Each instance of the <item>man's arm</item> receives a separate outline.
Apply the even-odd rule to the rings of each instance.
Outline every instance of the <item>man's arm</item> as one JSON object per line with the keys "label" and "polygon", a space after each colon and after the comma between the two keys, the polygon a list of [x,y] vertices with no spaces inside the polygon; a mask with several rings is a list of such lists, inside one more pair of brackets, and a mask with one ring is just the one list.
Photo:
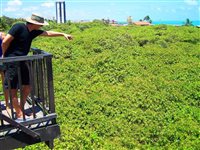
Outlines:
{"label": "man's arm", "polygon": [[55,37],[58,36],[63,36],[68,40],[72,40],[72,36],[71,35],[59,32],[51,31],[45,31],[40,35],[43,36]]}
{"label": "man's arm", "polygon": [[2,45],[2,49],[3,57],[8,48],[11,42],[14,38],[12,35],[8,34],[7,34],[3,40],[2,43],[1,47]]}

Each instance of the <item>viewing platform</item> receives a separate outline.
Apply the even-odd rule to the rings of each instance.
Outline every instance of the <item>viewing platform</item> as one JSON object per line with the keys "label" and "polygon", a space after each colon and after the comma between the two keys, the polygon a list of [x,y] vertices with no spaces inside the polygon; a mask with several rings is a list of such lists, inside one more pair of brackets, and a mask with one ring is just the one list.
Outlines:
{"label": "viewing platform", "polygon": [[[27,56],[9,57],[0,59],[0,64],[3,64],[3,68],[1,71],[5,70],[8,66],[9,63],[14,62],[18,63],[24,61],[28,67],[30,82],[31,92],[27,99],[27,100],[23,108],[22,106],[23,118],[16,118],[16,113],[13,107],[13,102],[11,96],[10,80],[8,83],[8,99],[9,108],[6,108],[4,96],[4,92],[3,87],[1,92],[0,107],[0,150],[14,149],[24,147],[33,144],[41,142],[45,142],[49,147],[49,148],[53,148],[53,142],[55,138],[59,137],[60,133],[60,127],[56,122],[56,118],[54,96],[53,80],[52,63],[52,55],[48,53],[41,50],[32,48],[30,54]],[[19,82],[18,87],[18,102],[22,102],[22,93],[21,74],[20,67],[17,68]]]}

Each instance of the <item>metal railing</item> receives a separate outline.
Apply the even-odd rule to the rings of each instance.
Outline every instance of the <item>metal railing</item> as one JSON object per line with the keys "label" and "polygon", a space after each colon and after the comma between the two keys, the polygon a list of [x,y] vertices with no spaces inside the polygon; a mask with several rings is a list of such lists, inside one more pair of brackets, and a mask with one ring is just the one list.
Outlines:
{"label": "metal railing", "polygon": [[[29,74],[30,83],[31,91],[24,106],[23,101],[23,89],[21,73],[22,75],[21,69],[19,64],[17,67],[18,85],[17,89],[18,97],[18,103],[22,103],[21,108],[23,116],[22,121],[19,121],[16,117],[16,111],[13,106],[13,104],[10,79],[8,82],[8,87],[3,87],[2,93],[2,97],[6,90],[7,92],[9,111],[6,108],[5,103],[5,99],[0,101],[0,149],[13,149],[17,148],[22,147],[40,142],[44,142],[51,148],[53,148],[53,140],[60,136],[60,128],[56,121],[55,107],[54,98],[53,77],[52,66],[52,55],[48,53],[38,49],[32,48],[28,56],[9,57],[0,59],[0,64],[3,64],[2,74],[4,74],[4,70],[8,69],[10,63],[17,63],[24,62],[28,68]],[[27,117],[27,113],[31,113],[32,118]]]}
{"label": "metal railing", "polygon": [[[37,122],[43,121],[45,121],[48,117],[45,116],[55,116],[54,92],[53,85],[52,59],[52,55],[48,53],[38,49],[32,47],[31,51],[28,56],[7,57],[2,59],[0,59],[0,63],[3,64],[3,69],[7,69],[9,63],[15,63],[24,62],[28,66],[30,82],[31,90],[30,94],[27,99],[27,103],[29,107],[28,109],[23,107],[22,109],[21,107],[23,114],[23,122],[28,122],[26,114],[31,111],[33,117],[32,121],[29,118],[29,122],[36,122],[35,120],[37,119]],[[10,81],[8,81],[8,95],[10,110],[11,110],[10,117],[12,120],[16,120],[15,111],[13,104],[11,93],[11,90]],[[18,78],[18,93],[19,101],[22,101],[22,83],[20,67],[17,68]],[[3,119],[1,119],[1,126],[5,126]],[[0,107],[0,113],[3,113],[3,109],[4,108]],[[37,114],[40,110],[40,115],[38,120],[38,116]],[[1,100],[1,106],[3,102]]]}

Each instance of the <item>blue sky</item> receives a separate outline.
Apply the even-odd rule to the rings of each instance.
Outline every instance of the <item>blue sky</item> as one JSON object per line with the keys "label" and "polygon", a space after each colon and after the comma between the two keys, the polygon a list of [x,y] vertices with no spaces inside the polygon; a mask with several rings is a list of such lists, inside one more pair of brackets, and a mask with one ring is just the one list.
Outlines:
{"label": "blue sky", "polygon": [[[143,19],[148,14],[153,21],[183,20],[187,18],[191,20],[200,20],[200,0],[65,0],[66,6],[67,20],[71,20],[75,21],[82,20],[104,19],[108,19],[120,21],[126,21],[128,16],[132,16],[133,21],[138,21],[136,20]],[[0,0],[0,16],[4,15],[9,17],[18,18],[25,18],[29,17],[33,13],[35,13],[43,16],[46,18],[52,19],[55,15],[55,0]]]}

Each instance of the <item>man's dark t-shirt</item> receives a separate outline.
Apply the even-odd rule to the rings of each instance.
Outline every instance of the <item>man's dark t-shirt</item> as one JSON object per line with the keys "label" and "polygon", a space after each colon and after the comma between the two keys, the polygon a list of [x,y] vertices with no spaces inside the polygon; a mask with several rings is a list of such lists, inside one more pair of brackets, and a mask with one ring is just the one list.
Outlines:
{"label": "man's dark t-shirt", "polygon": [[[22,56],[26,56],[28,53],[30,49],[32,41],[35,38],[39,35],[43,33],[45,31],[39,30],[33,30],[30,32],[25,24],[21,23],[16,23],[18,24],[13,25],[8,34],[12,35],[14,38],[11,42],[4,55],[6,57]],[[25,61],[20,61],[22,62],[11,62],[6,65],[8,66],[5,72],[5,87],[8,88],[8,82],[10,79],[11,89],[16,89],[18,84],[18,75],[17,70],[18,66],[20,66],[21,72],[22,85],[29,85],[30,83],[28,66],[25,63]]]}
{"label": "man's dark t-shirt", "polygon": [[10,45],[6,51],[5,53],[5,57],[22,56],[23,56],[27,55],[30,49],[32,40],[44,32],[45,31],[39,30],[33,30],[30,32],[25,24],[21,23],[16,23],[18,24],[13,25],[8,34],[12,35],[14,38],[10,44]]}

